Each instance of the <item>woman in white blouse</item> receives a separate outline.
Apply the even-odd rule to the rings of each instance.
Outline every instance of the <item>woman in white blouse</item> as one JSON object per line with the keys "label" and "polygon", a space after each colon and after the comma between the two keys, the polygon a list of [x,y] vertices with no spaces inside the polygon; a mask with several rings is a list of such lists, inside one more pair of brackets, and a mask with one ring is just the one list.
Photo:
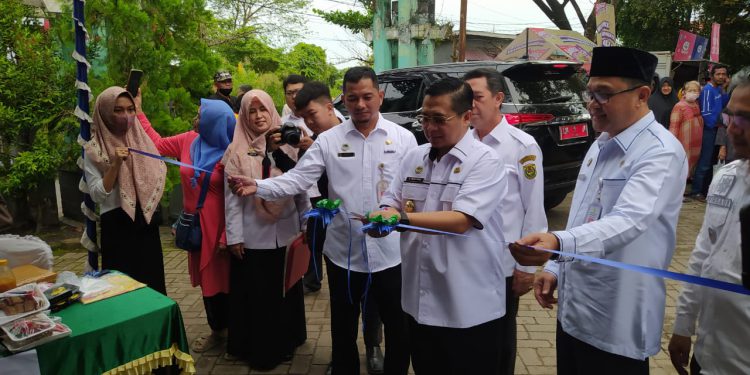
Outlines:
{"label": "woman in white blouse", "polygon": [[100,207],[102,268],[120,271],[166,295],[162,250],[158,227],[152,218],[162,196],[166,172],[166,167],[162,161],[138,155],[130,155],[128,147],[152,153],[158,153],[155,146],[138,123],[133,97],[122,87],[111,87],[101,92],[96,101],[90,139],[84,146],[84,171],[90,196]]}
{"label": "woman in white blouse", "polygon": [[[227,351],[229,355],[245,360],[254,368],[262,370],[272,369],[292,356],[295,348],[306,341],[306,333],[302,284],[298,282],[285,293],[284,278],[286,248],[301,230],[302,214],[310,207],[307,196],[299,196],[272,202],[255,197],[239,197],[225,188],[225,207],[227,244],[232,255],[230,275],[230,315]],[[276,164],[272,154],[267,145],[267,136],[279,128],[282,122],[270,96],[262,90],[251,90],[243,96],[239,116],[232,143],[228,148],[222,161],[225,167],[225,176],[242,175],[260,179],[281,175],[282,171]],[[279,150],[296,161],[296,150],[284,144]]]}

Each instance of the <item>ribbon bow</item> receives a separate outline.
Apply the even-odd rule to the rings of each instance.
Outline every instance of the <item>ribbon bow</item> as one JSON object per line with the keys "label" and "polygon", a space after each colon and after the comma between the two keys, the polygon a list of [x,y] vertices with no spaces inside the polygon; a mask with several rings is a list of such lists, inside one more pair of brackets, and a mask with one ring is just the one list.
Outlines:
{"label": "ribbon bow", "polygon": [[322,199],[316,203],[316,207],[310,210],[303,215],[304,218],[320,218],[324,226],[328,226],[332,221],[335,216],[340,212],[339,208],[342,202],[340,199],[332,200],[326,199]]}

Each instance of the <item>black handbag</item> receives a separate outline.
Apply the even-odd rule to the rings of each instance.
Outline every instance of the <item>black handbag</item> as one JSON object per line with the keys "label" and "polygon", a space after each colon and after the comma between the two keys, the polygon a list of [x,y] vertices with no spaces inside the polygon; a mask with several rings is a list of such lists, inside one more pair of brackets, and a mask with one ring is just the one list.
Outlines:
{"label": "black handbag", "polygon": [[201,248],[202,237],[199,213],[204,203],[208,190],[208,186],[210,182],[211,173],[205,173],[203,181],[201,185],[201,189],[195,212],[193,213],[188,213],[183,210],[180,215],[177,221],[175,231],[175,243],[178,248],[191,252],[198,252]]}

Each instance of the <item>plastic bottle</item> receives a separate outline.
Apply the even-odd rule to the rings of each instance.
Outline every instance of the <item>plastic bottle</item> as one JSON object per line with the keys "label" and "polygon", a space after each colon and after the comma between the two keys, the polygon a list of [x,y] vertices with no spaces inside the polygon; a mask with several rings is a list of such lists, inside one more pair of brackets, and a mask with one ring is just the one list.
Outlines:
{"label": "plastic bottle", "polygon": [[7,259],[0,259],[0,293],[9,290],[16,288],[17,285],[15,276],[8,265]]}

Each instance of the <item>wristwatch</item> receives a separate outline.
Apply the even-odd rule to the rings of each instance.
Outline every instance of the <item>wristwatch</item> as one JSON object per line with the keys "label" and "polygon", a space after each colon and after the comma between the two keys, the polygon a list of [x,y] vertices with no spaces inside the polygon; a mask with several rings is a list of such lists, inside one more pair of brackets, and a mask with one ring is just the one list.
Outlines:
{"label": "wristwatch", "polygon": [[[407,213],[402,210],[399,211],[400,221],[399,219],[399,224],[406,225],[410,225],[410,222],[408,218]],[[395,229],[399,232],[403,232],[407,230],[408,229],[401,228],[397,228]]]}

